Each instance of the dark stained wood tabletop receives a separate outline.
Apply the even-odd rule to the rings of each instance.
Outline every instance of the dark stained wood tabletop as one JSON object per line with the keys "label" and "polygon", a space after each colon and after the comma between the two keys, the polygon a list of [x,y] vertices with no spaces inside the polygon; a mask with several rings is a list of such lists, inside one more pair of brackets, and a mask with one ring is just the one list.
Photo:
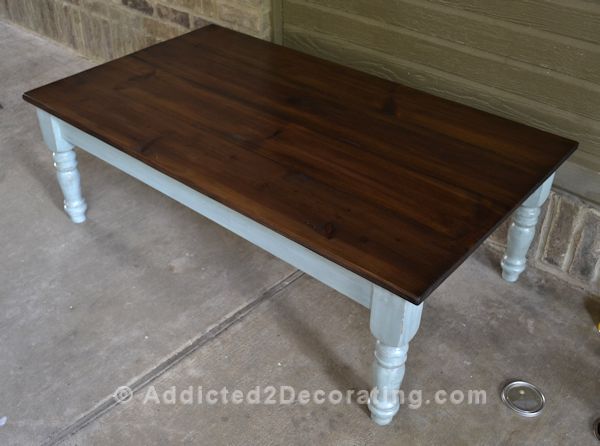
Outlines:
{"label": "dark stained wood tabletop", "polygon": [[573,141],[307,55],[216,26],[209,26],[26,93],[27,101],[296,242],[412,302],[420,303],[537,187],[577,148]]}

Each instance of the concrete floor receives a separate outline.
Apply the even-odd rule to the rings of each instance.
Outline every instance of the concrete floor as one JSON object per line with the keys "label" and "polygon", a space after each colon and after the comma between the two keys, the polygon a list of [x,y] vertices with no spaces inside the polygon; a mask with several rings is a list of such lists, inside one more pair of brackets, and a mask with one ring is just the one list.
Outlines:
{"label": "concrete floor", "polygon": [[[84,153],[78,155],[89,210],[87,223],[73,226],[63,213],[49,151],[43,146],[32,109],[19,98],[25,90],[86,68],[92,64],[70,51],[0,21],[0,305],[0,418],[8,417],[0,432],[0,445],[66,444],[71,445],[162,445],[166,444],[239,445],[371,444],[482,445],[596,445],[590,425],[600,414],[600,338],[593,325],[600,320],[600,300],[531,269],[513,286],[499,279],[497,254],[482,247],[427,300],[420,332],[412,343],[403,390],[422,394],[422,406],[405,404],[393,425],[379,428],[370,422],[363,404],[292,404],[288,405],[170,404],[163,393],[175,386],[178,393],[190,387],[248,391],[257,386],[292,386],[297,390],[367,389],[373,345],[369,332],[367,310],[127,176]],[[546,411],[534,420],[513,415],[499,400],[498,388],[513,377],[532,381],[547,394]],[[433,404],[433,395],[438,390],[486,390],[485,405]],[[132,401],[118,405],[110,395],[122,384],[136,389]]]}

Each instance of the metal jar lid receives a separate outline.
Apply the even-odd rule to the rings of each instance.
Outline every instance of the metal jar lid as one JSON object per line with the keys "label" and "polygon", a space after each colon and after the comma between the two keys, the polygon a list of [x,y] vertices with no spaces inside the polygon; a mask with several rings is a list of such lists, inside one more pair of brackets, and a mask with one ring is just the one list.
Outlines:
{"label": "metal jar lid", "polygon": [[545,398],[543,394],[537,387],[530,383],[523,381],[511,381],[502,389],[501,396],[502,400],[507,406],[520,415],[526,417],[534,417],[539,415],[543,410],[545,403]]}
{"label": "metal jar lid", "polygon": [[599,418],[595,420],[593,424],[593,431],[596,438],[596,439],[600,440],[600,418]]}

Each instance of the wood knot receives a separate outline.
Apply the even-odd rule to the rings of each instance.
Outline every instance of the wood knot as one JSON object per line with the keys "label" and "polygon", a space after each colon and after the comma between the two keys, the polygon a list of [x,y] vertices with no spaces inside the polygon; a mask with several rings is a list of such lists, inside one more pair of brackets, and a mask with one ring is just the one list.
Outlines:
{"label": "wood knot", "polygon": [[324,229],[322,231],[326,238],[329,239],[333,238],[334,234],[336,230],[335,226],[332,222],[328,222],[323,225],[322,229]]}

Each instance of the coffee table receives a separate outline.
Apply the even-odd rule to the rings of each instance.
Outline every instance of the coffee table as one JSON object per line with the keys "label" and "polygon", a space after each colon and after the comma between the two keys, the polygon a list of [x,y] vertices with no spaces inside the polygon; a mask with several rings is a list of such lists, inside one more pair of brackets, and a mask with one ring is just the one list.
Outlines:
{"label": "coffee table", "polygon": [[220,27],[212,25],[25,93],[24,99],[36,107],[43,137],[52,152],[66,212],[74,223],[85,222],[87,205],[82,196],[74,146],[81,148],[151,186],[296,267],[370,309],[370,329],[376,340],[372,394],[369,403],[373,421],[387,425],[399,409],[398,390],[403,378],[408,347],[419,326],[424,300],[515,210],[502,267],[504,279],[514,282],[523,270],[541,208],[550,191],[554,172],[577,147],[577,142],[533,128]]}

